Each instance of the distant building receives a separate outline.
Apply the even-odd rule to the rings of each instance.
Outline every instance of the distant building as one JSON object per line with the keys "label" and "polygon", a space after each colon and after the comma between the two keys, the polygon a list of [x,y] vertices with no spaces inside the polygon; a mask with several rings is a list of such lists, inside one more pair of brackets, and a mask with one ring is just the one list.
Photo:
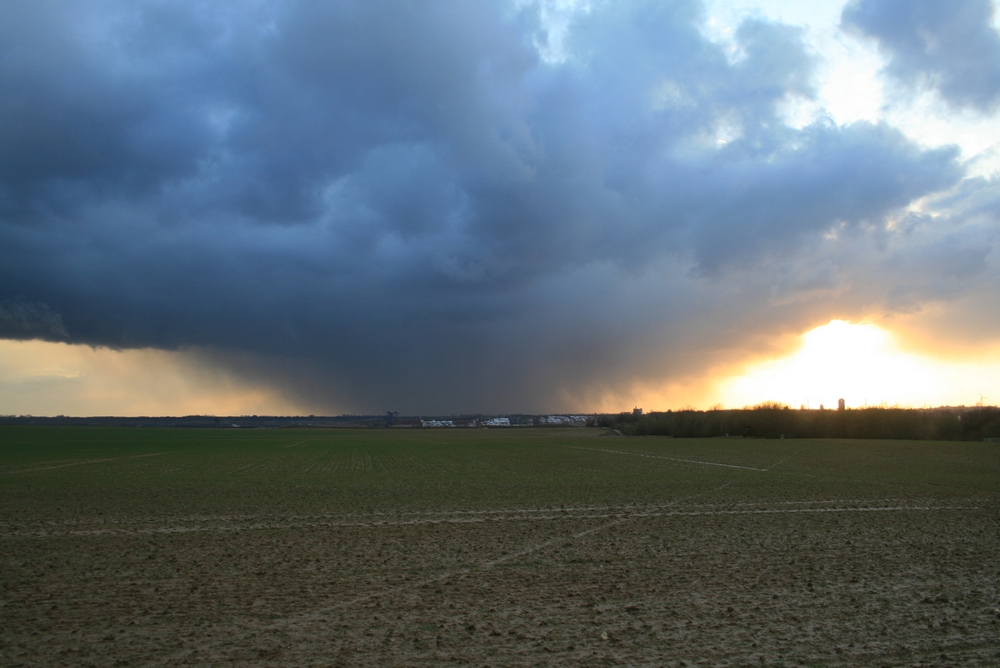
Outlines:
{"label": "distant building", "polygon": [[638,407],[635,407],[631,413],[635,416],[641,416],[643,413],[643,409]]}
{"label": "distant building", "polygon": [[425,420],[421,419],[421,426],[427,428],[431,428],[454,427],[455,425],[452,420]]}
{"label": "distant building", "polygon": [[844,411],[846,410],[845,401],[843,398],[839,398],[841,399],[838,399],[838,411]]}
{"label": "distant building", "polygon": [[540,416],[537,423],[542,424],[572,426],[585,426],[587,421],[586,416],[579,416],[552,415],[548,416]]}

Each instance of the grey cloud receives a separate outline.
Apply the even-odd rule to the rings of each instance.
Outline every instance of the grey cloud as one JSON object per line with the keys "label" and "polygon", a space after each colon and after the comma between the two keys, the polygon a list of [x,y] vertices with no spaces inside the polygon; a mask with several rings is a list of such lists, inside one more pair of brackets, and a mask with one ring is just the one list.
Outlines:
{"label": "grey cloud", "polygon": [[[784,125],[779,108],[790,96],[809,97],[814,64],[795,27],[749,20],[736,33],[742,51],[734,62],[701,34],[702,6],[693,1],[598,4],[571,23],[564,62],[545,62],[533,48],[544,28],[534,7],[458,0],[424,3],[260,2],[238,12],[209,3],[80,4],[73,22],[55,4],[35,3],[2,10],[0,78],[13,95],[0,106],[0,296],[49,303],[77,342],[124,347],[196,348],[215,362],[267,378],[314,411],[533,411],[572,409],[571,398],[694,371],[739,338],[805,322],[830,301],[774,300],[775,289],[837,292],[838,271],[800,273],[795,267],[836,265],[829,254],[848,251],[825,238],[832,229],[852,239],[888,234],[890,249],[910,241],[886,230],[886,219],[918,198],[953,188],[963,175],[954,148],[926,150],[886,125],[818,123],[800,130]],[[885,295],[868,292],[850,307],[878,302]]]}
{"label": "grey cloud", "polygon": [[164,179],[194,171],[196,159],[208,138],[207,124],[177,99],[185,72],[161,66],[144,71],[140,64],[130,64],[113,41],[113,28],[97,25],[103,18],[117,28],[114,7],[101,7],[107,15],[97,16],[80,8],[85,18],[57,3],[5,4],[0,32],[0,87],[5,91],[0,104],[0,178],[4,186],[4,204],[13,217],[22,218],[37,210],[69,213],[82,196],[106,197],[134,194],[158,187]]}
{"label": "grey cloud", "polygon": [[985,112],[996,109],[1000,99],[1000,35],[992,24],[995,6],[991,0],[853,0],[843,9],[842,24],[847,28],[875,39],[890,58],[886,71],[906,83],[928,85],[937,89],[946,100],[955,105],[973,107]]}
{"label": "grey cloud", "polygon": [[[966,316],[953,318],[948,326],[955,337],[988,342],[994,337],[998,321],[996,303],[1000,270],[1000,181],[977,178],[965,180],[955,189],[924,201],[919,211],[900,210],[891,216],[892,224],[888,227],[838,231],[839,238],[803,252],[798,260],[782,263],[782,301],[794,301],[799,295],[818,304],[835,305],[847,314],[883,313],[913,314],[928,310],[934,313],[966,312]],[[823,279],[817,294],[810,294],[807,278],[818,273]]]}
{"label": "grey cloud", "polygon": [[892,128],[860,122],[842,129],[819,123],[802,131],[795,149],[778,152],[767,161],[747,164],[735,161],[713,175],[715,202],[706,202],[699,208],[710,215],[698,227],[698,247],[703,267],[710,270],[728,261],[758,257],[762,253],[781,256],[796,250],[804,236],[827,230],[842,222],[854,224],[879,224],[887,214],[928,192],[939,191],[956,183],[961,174],[954,147],[929,151],[919,149]]}
{"label": "grey cloud", "polygon": [[60,315],[51,311],[46,304],[29,302],[20,297],[0,303],[0,338],[19,340],[41,339],[46,340],[65,340],[68,336]]}

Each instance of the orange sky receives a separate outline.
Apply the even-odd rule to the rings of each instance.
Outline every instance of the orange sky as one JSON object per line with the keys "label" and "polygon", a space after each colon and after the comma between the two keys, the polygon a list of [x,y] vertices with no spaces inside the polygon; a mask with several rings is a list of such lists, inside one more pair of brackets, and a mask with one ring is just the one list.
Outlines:
{"label": "orange sky", "polygon": [[[615,412],[639,406],[649,411],[691,407],[703,409],[716,405],[738,408],[767,400],[778,401],[797,407],[835,406],[840,397],[851,407],[888,404],[905,406],[974,405],[982,399],[989,405],[1000,402],[1000,350],[981,352],[977,359],[945,360],[902,349],[889,331],[872,324],[854,324],[836,320],[782,343],[789,346],[786,353],[769,359],[756,359],[741,365],[656,386],[648,383],[584,398],[577,412]],[[287,399],[278,391],[207,363],[197,350],[171,352],[148,349],[120,350],[50,342],[0,340],[0,413],[11,415],[182,415],[305,414],[325,411]]]}

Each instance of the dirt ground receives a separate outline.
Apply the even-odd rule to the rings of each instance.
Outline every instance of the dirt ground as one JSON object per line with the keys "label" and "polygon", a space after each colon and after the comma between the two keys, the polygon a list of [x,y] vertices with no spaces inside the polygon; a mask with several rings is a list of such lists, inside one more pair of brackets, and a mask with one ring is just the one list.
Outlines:
{"label": "dirt ground", "polygon": [[884,490],[881,496],[744,501],[710,495],[642,504],[576,505],[428,511],[208,514],[83,515],[59,519],[7,514],[0,526],[2,565],[0,661],[4,666],[216,665],[471,666],[993,666],[1000,665],[1000,507],[990,495]]}

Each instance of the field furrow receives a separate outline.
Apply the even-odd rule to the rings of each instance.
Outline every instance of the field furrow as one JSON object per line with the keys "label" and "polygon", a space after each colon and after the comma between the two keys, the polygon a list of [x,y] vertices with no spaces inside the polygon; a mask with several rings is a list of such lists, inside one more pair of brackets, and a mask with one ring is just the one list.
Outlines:
{"label": "field furrow", "polygon": [[462,665],[660,665],[992,666],[1000,662],[1000,484],[1000,449],[992,444],[602,438],[596,429],[453,431],[428,438],[426,431],[50,430],[47,448],[38,448],[39,432],[14,429],[3,432],[0,495],[0,663],[11,666],[196,664],[401,666]]}

